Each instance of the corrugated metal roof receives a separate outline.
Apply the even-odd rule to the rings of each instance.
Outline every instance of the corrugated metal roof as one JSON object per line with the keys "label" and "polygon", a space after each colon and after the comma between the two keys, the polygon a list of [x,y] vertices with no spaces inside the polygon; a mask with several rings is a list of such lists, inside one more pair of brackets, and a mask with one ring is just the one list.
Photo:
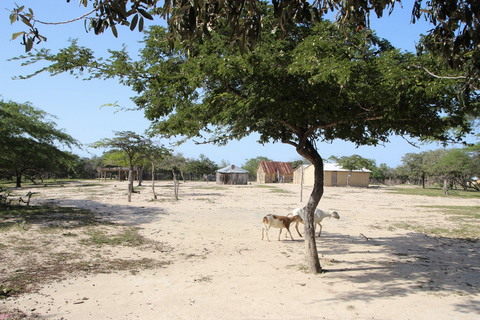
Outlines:
{"label": "corrugated metal roof", "polygon": [[[335,163],[324,163],[324,171],[343,171],[347,172],[350,170],[344,169],[339,165],[340,164]],[[362,170],[354,170],[351,172],[372,172],[364,167]]]}
{"label": "corrugated metal roof", "polygon": [[244,169],[234,166],[236,165],[232,165],[218,170],[215,172],[226,173],[248,173],[248,171]]}
{"label": "corrugated metal roof", "polygon": [[288,162],[282,162],[264,161],[260,161],[259,164],[262,168],[264,172],[268,174],[275,173],[278,171],[279,174],[284,175],[291,175],[293,174],[293,170],[291,164]]}

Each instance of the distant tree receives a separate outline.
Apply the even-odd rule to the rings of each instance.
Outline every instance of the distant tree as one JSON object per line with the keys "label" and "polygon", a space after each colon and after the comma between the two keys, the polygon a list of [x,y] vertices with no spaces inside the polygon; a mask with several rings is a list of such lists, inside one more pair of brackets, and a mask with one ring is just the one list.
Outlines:
{"label": "distant tree", "polygon": [[97,148],[102,148],[109,149],[113,155],[119,155],[128,160],[129,173],[128,182],[129,180],[128,191],[128,201],[131,202],[131,195],[134,191],[133,184],[133,172],[136,165],[141,161],[143,161],[148,149],[148,146],[153,144],[151,140],[147,138],[130,131],[117,131],[114,138],[107,138],[90,144],[90,147]]}
{"label": "distant tree", "polygon": [[95,178],[97,173],[97,167],[94,165],[96,156],[91,159],[90,159],[86,157],[78,157],[78,159],[75,164],[75,165],[72,169],[75,173],[75,178],[90,179]]}
{"label": "distant tree", "polygon": [[349,172],[347,178],[347,186],[349,186],[349,180],[354,169],[355,170],[361,170],[364,168],[369,169],[369,170],[374,168],[375,166],[375,160],[364,158],[358,155],[353,155],[351,156],[344,156],[337,158],[336,157],[336,162],[344,169],[349,170]]}
{"label": "distant tree", "polygon": [[296,160],[291,162],[290,161],[293,170],[297,169],[299,167],[304,164],[304,160]]}
{"label": "distant tree", "polygon": [[93,173],[95,174],[97,173],[97,169],[99,169],[105,166],[103,162],[103,158],[102,157],[94,156],[93,157],[85,161],[87,161],[86,167],[87,165],[87,171],[95,172]]}
{"label": "distant tree", "polygon": [[21,188],[21,177],[28,173],[32,176],[38,175],[45,172],[55,173],[60,171],[60,165],[74,160],[75,158],[71,153],[60,150],[59,146],[71,147],[72,146],[80,146],[79,142],[61,130],[56,129],[56,123],[49,120],[54,117],[28,103],[23,104],[10,101],[4,101],[3,98],[0,102],[0,170],[6,171],[16,177],[16,186]]}
{"label": "distant tree", "polygon": [[425,159],[426,152],[420,153],[409,153],[405,154],[402,158],[402,166],[398,169],[402,174],[407,175],[410,180],[414,180],[418,179],[422,188],[425,188],[425,181],[428,171],[430,167],[424,163]]}
{"label": "distant tree", "polygon": [[369,169],[372,171],[370,175],[370,178],[381,182],[381,183],[385,183],[387,176],[390,180],[392,178],[394,174],[394,170],[386,165],[384,162],[377,167],[376,165]]}
{"label": "distant tree", "polygon": [[[162,162],[165,158],[169,156],[171,151],[162,145],[151,144],[146,146],[145,148],[143,157],[145,161],[151,165],[151,170],[152,188],[153,198],[157,200],[157,196],[155,190],[155,164]],[[140,181],[139,184],[140,186]]]}
{"label": "distant tree", "polygon": [[385,167],[382,166],[385,164],[381,164],[381,168],[380,166],[382,172],[383,172],[386,178],[388,177],[389,183],[391,183],[393,178],[397,176],[396,175],[395,168],[392,168],[385,165]]}
{"label": "distant tree", "polygon": [[253,178],[254,179],[256,179],[256,173],[258,166],[259,162],[264,161],[273,161],[267,157],[262,156],[258,156],[258,157],[247,160],[246,161],[241,167],[249,172],[249,176]]}
{"label": "distant tree", "polygon": [[96,171],[92,171],[88,164],[88,158],[82,158],[76,154],[70,153],[71,157],[68,161],[63,161],[59,163],[60,171],[55,175],[60,178],[79,179],[86,179],[95,178]]}
{"label": "distant tree", "polygon": [[466,191],[468,187],[468,183],[470,182],[472,177],[475,175],[472,171],[470,151],[466,148],[454,148],[447,151],[440,164],[449,169],[449,174],[450,178],[458,183]]}
{"label": "distant tree", "polygon": [[174,176],[178,171],[181,175],[185,183],[185,180],[183,174],[186,168],[188,160],[184,157],[182,153],[177,153],[175,154],[170,154],[165,157],[165,158],[159,166],[161,168],[170,171]]}
{"label": "distant tree", "polygon": [[224,168],[231,165],[229,161],[222,159],[219,165],[220,168]]}
{"label": "distant tree", "polygon": [[339,158],[340,157],[332,155],[324,161],[327,163],[337,163],[337,162]]}
{"label": "distant tree", "polygon": [[200,154],[198,161],[197,159],[189,160],[186,165],[185,170],[186,172],[199,176],[214,174],[218,168],[216,164],[203,154]]}
{"label": "distant tree", "polygon": [[[421,161],[421,170],[425,176],[426,179],[432,179],[436,182],[445,178],[444,177],[449,175],[445,173],[445,169],[439,165],[442,161],[445,156],[447,151],[444,147],[440,149],[432,150],[421,152],[416,159],[420,159],[418,160]],[[418,177],[418,169],[417,171],[417,179]],[[412,158],[412,161],[415,161],[414,158]]]}
{"label": "distant tree", "polygon": [[479,175],[480,171],[479,162],[480,164],[480,156],[478,152],[478,145],[474,146],[459,148],[454,148],[446,150],[443,150],[441,158],[436,163],[434,168],[444,179],[444,193],[447,194],[447,179],[461,186],[465,190],[471,186],[472,178]]}

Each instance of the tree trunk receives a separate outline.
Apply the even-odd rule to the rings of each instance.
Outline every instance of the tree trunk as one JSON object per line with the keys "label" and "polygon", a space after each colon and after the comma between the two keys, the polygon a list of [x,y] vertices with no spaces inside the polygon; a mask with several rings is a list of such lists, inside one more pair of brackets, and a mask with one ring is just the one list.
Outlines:
{"label": "tree trunk", "polygon": [[128,196],[127,198],[128,202],[131,202],[131,194],[132,194],[134,190],[133,189],[133,168],[131,167],[129,171],[128,182],[129,180],[128,187]]}
{"label": "tree trunk", "polygon": [[422,185],[422,189],[425,189],[425,175],[423,172],[421,177]]}
{"label": "tree trunk", "polygon": [[157,196],[155,192],[155,182],[154,167],[154,163],[155,162],[151,161],[152,171],[152,190],[154,198],[155,199],[157,199]]}
{"label": "tree trunk", "polygon": [[174,196],[176,201],[178,201],[178,184],[179,184],[176,178],[175,172],[172,170],[173,175],[174,189]]}
{"label": "tree trunk", "polygon": [[139,167],[137,171],[138,175],[138,185],[136,186],[142,186],[143,178],[143,166],[142,166],[140,167]]}
{"label": "tree trunk", "polygon": [[324,171],[323,160],[315,148],[310,141],[306,140],[304,147],[297,147],[297,152],[302,156],[310,161],[314,166],[314,186],[307,204],[304,208],[305,212],[304,231],[306,261],[307,266],[310,272],[314,273],[318,273],[322,270],[319,259],[316,244],[314,220],[314,211],[317,207],[319,202],[323,195],[324,189]]}
{"label": "tree trunk", "polygon": [[444,178],[444,182],[443,191],[444,195],[448,195],[447,179],[448,178]]}
{"label": "tree trunk", "polygon": [[22,174],[18,173],[16,175],[16,187],[19,188],[21,187],[21,175]]}

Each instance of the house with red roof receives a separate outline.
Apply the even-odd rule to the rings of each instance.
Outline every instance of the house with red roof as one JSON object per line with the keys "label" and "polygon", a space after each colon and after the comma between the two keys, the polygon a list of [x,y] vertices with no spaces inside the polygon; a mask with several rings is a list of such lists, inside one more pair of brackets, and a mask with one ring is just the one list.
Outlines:
{"label": "house with red roof", "polygon": [[291,164],[288,162],[262,161],[260,161],[257,167],[257,183],[293,183],[293,170]]}

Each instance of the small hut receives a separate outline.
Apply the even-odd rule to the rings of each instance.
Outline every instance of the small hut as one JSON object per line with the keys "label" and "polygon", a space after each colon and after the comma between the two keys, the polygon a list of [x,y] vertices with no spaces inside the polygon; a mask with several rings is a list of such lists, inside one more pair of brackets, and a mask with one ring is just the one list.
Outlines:
{"label": "small hut", "polygon": [[261,161],[260,161],[257,167],[257,183],[274,183],[278,182],[283,183],[289,183],[293,182],[293,170],[291,164],[288,162]]}
{"label": "small hut", "polygon": [[236,168],[235,165],[232,165],[216,171],[216,184],[243,185],[248,185],[248,180],[249,173],[247,170],[240,168]]}

